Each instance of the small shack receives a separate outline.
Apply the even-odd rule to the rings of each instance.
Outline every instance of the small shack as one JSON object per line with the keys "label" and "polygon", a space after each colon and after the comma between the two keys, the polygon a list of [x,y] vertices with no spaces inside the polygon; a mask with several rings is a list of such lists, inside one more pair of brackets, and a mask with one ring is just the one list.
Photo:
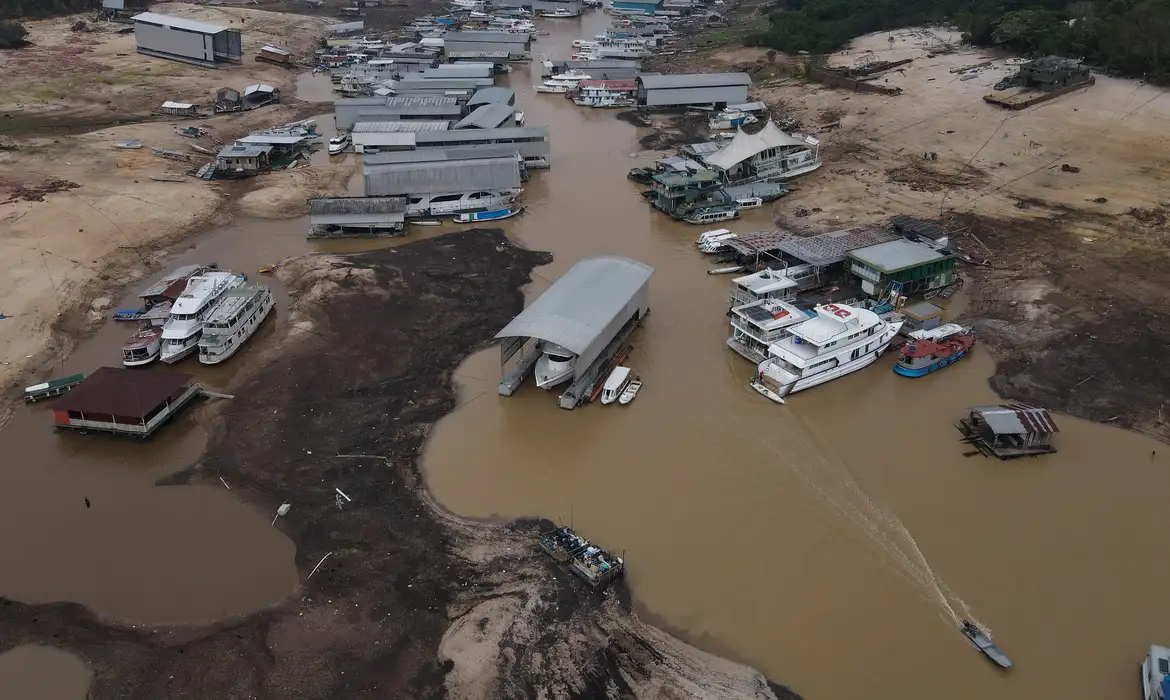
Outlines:
{"label": "small shack", "polygon": [[280,93],[278,89],[273,86],[266,84],[254,84],[246,87],[243,93],[244,109],[252,109],[272,103],[279,102]]}
{"label": "small shack", "polygon": [[256,56],[257,60],[268,62],[280,65],[291,65],[293,62],[293,57],[291,53],[285,50],[268,45],[264,45]]}
{"label": "small shack", "polygon": [[163,114],[182,117],[199,117],[197,104],[185,103],[167,100],[163,103],[159,110]]}
{"label": "small shack", "polygon": [[943,309],[927,301],[917,301],[906,305],[899,309],[905,320],[899,333],[908,336],[915,331],[926,330],[933,330],[942,324]]}
{"label": "small shack", "polygon": [[968,417],[960,421],[957,427],[964,436],[963,441],[975,446],[979,453],[1004,460],[1057,452],[1052,443],[1052,437],[1058,430],[1049,413],[1044,409],[1020,403],[992,406],[979,406],[970,408]]}
{"label": "small shack", "polygon": [[265,145],[253,145],[238,143],[234,143],[225,146],[217,155],[216,167],[218,175],[225,177],[246,177],[255,175],[271,166],[270,159],[272,147]]}
{"label": "small shack", "polygon": [[158,371],[147,372],[123,368],[101,367],[67,394],[55,400],[52,406],[55,427],[86,431],[90,430],[147,438],[201,392],[201,388],[189,374]]}
{"label": "small shack", "polygon": [[214,113],[220,113],[240,111],[244,108],[243,97],[239,91],[229,87],[220,88],[216,93],[214,108]]}

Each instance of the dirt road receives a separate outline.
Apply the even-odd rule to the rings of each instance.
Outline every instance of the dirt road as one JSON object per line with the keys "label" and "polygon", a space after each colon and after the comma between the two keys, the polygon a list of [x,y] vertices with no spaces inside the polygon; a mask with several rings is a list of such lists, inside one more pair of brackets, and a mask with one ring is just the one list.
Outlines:
{"label": "dirt road", "polygon": [[[1165,439],[1170,436],[1164,405],[1170,372],[1149,353],[1170,341],[1169,291],[1156,280],[1166,260],[1169,206],[1162,184],[1170,175],[1170,141],[1161,126],[1170,116],[1170,102],[1161,90],[1133,81],[1096,76],[1097,85],[1021,111],[1008,111],[981,100],[997,81],[1016,71],[1006,56],[958,46],[958,36],[944,31],[915,29],[859,37],[846,51],[829,57],[831,66],[854,66],[873,60],[914,62],[874,78],[873,84],[902,90],[896,97],[829,88],[791,75],[799,61],[727,43],[698,52],[651,58],[650,67],[671,71],[745,70],[753,74],[755,94],[780,115],[821,140],[825,166],[799,181],[799,191],[775,204],[774,218],[781,226],[799,232],[818,233],[901,214],[940,220],[950,228],[952,241],[991,260],[991,269],[967,267],[969,302],[967,313],[1000,360],[992,385],[1004,397],[1040,404],[1086,418],[1132,427]],[[732,29],[707,30],[689,42],[700,46],[714,34],[725,43],[760,21],[756,9],[746,4],[730,14]]]}
{"label": "dirt road", "polygon": [[451,374],[467,354],[483,346],[525,303],[519,287],[530,281],[530,270],[551,257],[517,248],[498,230],[474,230],[350,257],[310,256],[283,263],[278,274],[297,291],[288,339],[270,345],[270,362],[235,390],[238,397],[219,418],[225,428],[199,464],[166,481],[170,485],[231,481],[233,493],[265,511],[289,501],[292,510],[276,524],[295,542],[302,592],[281,607],[209,628],[131,629],[107,626],[82,607],[70,604],[35,606],[0,600],[6,645],[49,643],[77,653],[95,672],[91,698],[312,698],[345,697],[560,698],[678,697],[697,698],[796,698],[750,669],[700,652],[637,620],[621,585],[601,597],[536,552],[534,539],[543,524],[531,521],[500,525],[465,521],[443,513],[428,499],[415,464],[430,425],[457,406]]}

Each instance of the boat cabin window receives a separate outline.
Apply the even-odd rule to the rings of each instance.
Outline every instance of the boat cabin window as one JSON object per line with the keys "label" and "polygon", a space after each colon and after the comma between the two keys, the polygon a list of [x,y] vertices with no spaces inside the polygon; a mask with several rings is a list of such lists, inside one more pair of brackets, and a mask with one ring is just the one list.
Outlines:
{"label": "boat cabin window", "polygon": [[1166,675],[1170,674],[1170,659],[1162,658],[1158,658],[1158,668],[1160,673]]}
{"label": "boat cabin window", "polygon": [[463,196],[459,194],[449,194],[436,196],[430,200],[432,204],[436,203],[449,202],[454,202],[458,200]]}
{"label": "boat cabin window", "polygon": [[547,355],[550,361],[555,362],[562,363],[572,361],[573,357],[570,355],[550,354]]}

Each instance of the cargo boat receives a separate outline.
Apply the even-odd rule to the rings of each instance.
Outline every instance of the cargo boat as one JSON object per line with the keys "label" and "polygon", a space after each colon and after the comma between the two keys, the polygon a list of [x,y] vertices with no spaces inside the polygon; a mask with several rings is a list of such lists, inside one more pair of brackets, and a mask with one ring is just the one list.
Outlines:
{"label": "cargo boat", "polygon": [[936,340],[912,340],[901,349],[900,356],[893,369],[897,374],[908,377],[920,377],[945,367],[963,358],[976,344],[976,332],[965,328],[962,332]]}

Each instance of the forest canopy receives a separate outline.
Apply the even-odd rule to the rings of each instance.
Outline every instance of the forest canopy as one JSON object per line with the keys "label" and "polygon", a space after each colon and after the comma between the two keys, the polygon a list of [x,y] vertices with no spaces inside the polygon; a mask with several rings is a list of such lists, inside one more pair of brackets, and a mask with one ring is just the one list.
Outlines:
{"label": "forest canopy", "polygon": [[971,43],[982,46],[999,46],[1027,56],[1054,54],[1083,60],[1092,65],[1160,83],[1170,83],[1170,0],[952,0],[787,0],[770,15],[770,28],[750,38],[749,42],[792,54],[803,50],[815,54],[837,51],[853,38],[873,32],[923,24],[946,23],[957,26]]}
{"label": "forest canopy", "polygon": [[91,0],[0,0],[0,19],[30,19],[57,16],[81,12],[101,5],[96,3]]}

